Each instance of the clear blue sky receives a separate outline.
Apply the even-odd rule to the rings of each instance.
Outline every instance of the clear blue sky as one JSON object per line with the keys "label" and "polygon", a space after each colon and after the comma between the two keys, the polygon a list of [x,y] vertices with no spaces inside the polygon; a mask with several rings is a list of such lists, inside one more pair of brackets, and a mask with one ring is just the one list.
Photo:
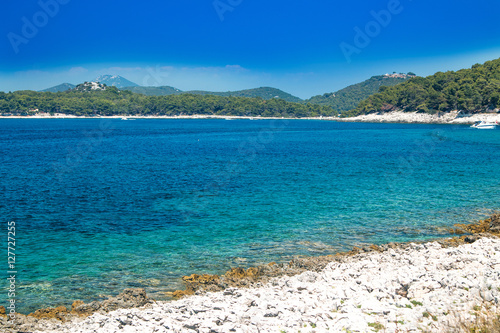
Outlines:
{"label": "clear blue sky", "polygon": [[[167,0],[127,1],[26,0],[4,2],[0,17],[0,90],[41,89],[65,82],[78,83],[92,79],[101,74],[118,74],[141,85],[169,85],[184,90],[198,89],[222,91],[268,86],[276,87],[303,98],[337,90],[375,75],[391,72],[415,72],[420,75],[429,75],[440,70],[455,70],[500,57],[500,2],[489,0],[432,0],[356,0],[346,1],[324,0],[307,1],[231,0],[193,0],[171,1]],[[370,36],[356,38],[357,28]],[[372,13],[380,14],[378,23]]]}

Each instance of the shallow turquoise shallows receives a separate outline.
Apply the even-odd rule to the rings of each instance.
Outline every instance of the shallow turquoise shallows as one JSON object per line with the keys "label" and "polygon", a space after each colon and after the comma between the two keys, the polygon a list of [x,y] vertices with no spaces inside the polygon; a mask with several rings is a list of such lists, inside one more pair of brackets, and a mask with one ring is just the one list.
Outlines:
{"label": "shallow turquoise shallows", "polygon": [[[500,207],[500,130],[475,130],[467,126],[341,123],[326,121],[284,120],[188,120],[2,119],[0,123],[0,170],[1,188],[0,215],[6,236],[8,221],[16,221],[17,297],[18,311],[26,313],[42,307],[71,304],[76,298],[87,302],[118,293],[128,287],[144,287],[154,299],[167,299],[162,292],[182,288],[181,276],[193,273],[221,273],[232,267],[286,261],[297,255],[325,255],[363,244],[418,240],[448,236],[447,227],[481,218]],[[6,305],[7,292],[0,294],[1,304]]]}

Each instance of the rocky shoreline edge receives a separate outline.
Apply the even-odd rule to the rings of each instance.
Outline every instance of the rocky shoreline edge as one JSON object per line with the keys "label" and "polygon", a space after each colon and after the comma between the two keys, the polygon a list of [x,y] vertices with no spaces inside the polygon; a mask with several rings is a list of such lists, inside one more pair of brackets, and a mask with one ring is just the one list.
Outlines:
{"label": "rocky shoreline edge", "polygon": [[461,125],[474,124],[475,122],[482,121],[495,123],[496,122],[500,122],[500,113],[487,113],[465,114],[459,111],[453,111],[445,113],[440,113],[432,114],[416,112],[390,111],[392,112],[386,112],[374,113],[345,118],[339,118],[335,121],[344,122],[359,122],[382,123],[402,123],[425,124],[452,124]]}
{"label": "rocky shoreline edge", "polygon": [[37,114],[39,115],[27,116],[0,116],[0,119],[96,119],[109,120],[113,119],[118,120],[125,119],[123,120],[144,119],[179,119],[183,120],[192,119],[208,119],[231,120],[236,120],[240,119],[249,120],[292,120],[296,119],[309,120],[318,120],[322,119],[329,120],[335,120],[337,117],[303,117],[299,118],[295,117],[263,117],[259,115],[255,116],[243,116],[199,114],[195,115],[186,115],[164,116],[160,115],[156,116],[132,115],[97,116],[79,116],[63,114],[56,114],[52,115],[48,114]]}
{"label": "rocky shoreline edge", "polygon": [[0,116],[0,119],[100,119],[104,120],[109,119],[207,119],[235,120],[239,119],[262,120],[323,120],[345,122],[393,123],[433,124],[454,124],[461,125],[472,124],[479,121],[492,122],[500,122],[500,113],[485,113],[465,114],[460,111],[442,112],[434,114],[416,112],[391,111],[385,112],[374,113],[345,118],[337,117],[305,117],[299,118],[248,116],[199,115],[167,116],[154,116],[132,115],[110,116],[88,117],[60,114],[51,115],[49,114],[42,114],[31,116]]}
{"label": "rocky shoreline edge", "polygon": [[[208,293],[226,295],[230,297],[234,296],[235,291],[250,290],[257,290],[269,285],[273,285],[282,278],[298,277],[313,274],[318,275],[333,265],[348,265],[360,258],[374,254],[386,255],[388,253],[411,251],[429,247],[447,249],[475,243],[479,240],[489,241],[494,239],[498,246],[497,261],[493,263],[497,269],[497,284],[490,295],[482,295],[478,290],[478,296],[488,303],[488,311],[493,310],[497,313],[500,302],[500,237],[500,213],[496,213],[489,218],[472,224],[464,225],[456,225],[452,232],[461,236],[417,243],[391,243],[378,246],[374,245],[354,248],[350,251],[326,256],[302,258],[295,259],[286,264],[278,264],[274,263],[246,269],[240,268],[233,268],[222,275],[194,274],[182,278],[186,286],[186,290],[177,290],[170,295],[177,299],[183,298],[187,299],[202,297]],[[70,310],[63,306],[55,308],[40,309],[29,315],[16,314],[15,322],[9,321],[4,307],[0,307],[0,327],[7,332],[33,332],[38,331],[51,332],[66,332],[71,325],[75,329],[81,321],[90,316],[100,318],[107,317],[112,311],[145,311],[149,308],[154,308],[161,304],[173,304],[178,302],[157,302],[147,297],[145,289],[127,289],[117,296],[104,301],[97,301],[86,304],[80,301],[75,301]],[[395,293],[401,297],[408,299],[409,285],[401,284]],[[171,331],[178,332],[205,332],[197,327],[192,329],[182,325]],[[99,332],[116,332],[121,330],[124,326],[133,324],[119,324],[120,330],[99,330]],[[227,332],[222,326],[220,330],[207,330],[207,332]],[[302,332],[309,331],[316,323]]]}

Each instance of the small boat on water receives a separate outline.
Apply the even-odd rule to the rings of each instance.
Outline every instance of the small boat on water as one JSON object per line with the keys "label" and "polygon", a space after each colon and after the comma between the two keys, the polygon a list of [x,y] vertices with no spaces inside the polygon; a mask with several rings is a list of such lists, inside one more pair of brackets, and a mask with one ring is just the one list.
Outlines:
{"label": "small boat on water", "polygon": [[497,125],[497,123],[494,123],[482,121],[479,121],[477,122],[471,126],[472,128],[481,129],[495,129]]}

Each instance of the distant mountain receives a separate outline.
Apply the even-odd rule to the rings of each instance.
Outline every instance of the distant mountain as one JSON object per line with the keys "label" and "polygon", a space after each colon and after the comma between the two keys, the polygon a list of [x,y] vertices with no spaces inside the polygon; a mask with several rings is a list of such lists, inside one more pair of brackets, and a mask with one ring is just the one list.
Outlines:
{"label": "distant mountain", "polygon": [[99,76],[95,79],[93,81],[110,86],[114,86],[118,88],[133,87],[138,86],[137,84],[126,79],[118,75],[103,75]]}
{"label": "distant mountain", "polygon": [[266,87],[257,88],[237,91],[219,92],[199,91],[187,91],[183,93],[203,95],[213,95],[227,97],[233,96],[236,97],[249,97],[254,98],[259,97],[266,100],[277,98],[282,99],[289,102],[298,102],[302,101],[301,99],[288,93],[276,88]]}
{"label": "distant mountain", "polygon": [[138,86],[135,86],[131,87],[125,87],[121,89],[124,90],[128,90],[130,91],[148,96],[162,96],[182,93],[182,91],[176,88],[170,86],[148,87]]}
{"label": "distant mountain", "polygon": [[374,76],[367,80],[347,87],[333,93],[328,93],[321,95],[314,96],[304,102],[333,107],[337,111],[341,113],[356,108],[359,103],[371,95],[377,93],[382,86],[394,86],[416,76],[412,73],[406,74],[387,74],[378,76]]}
{"label": "distant mountain", "polygon": [[41,90],[39,91],[42,92],[59,92],[66,91],[72,89],[74,89],[76,86],[72,84],[68,83],[64,83],[47,89]]}

